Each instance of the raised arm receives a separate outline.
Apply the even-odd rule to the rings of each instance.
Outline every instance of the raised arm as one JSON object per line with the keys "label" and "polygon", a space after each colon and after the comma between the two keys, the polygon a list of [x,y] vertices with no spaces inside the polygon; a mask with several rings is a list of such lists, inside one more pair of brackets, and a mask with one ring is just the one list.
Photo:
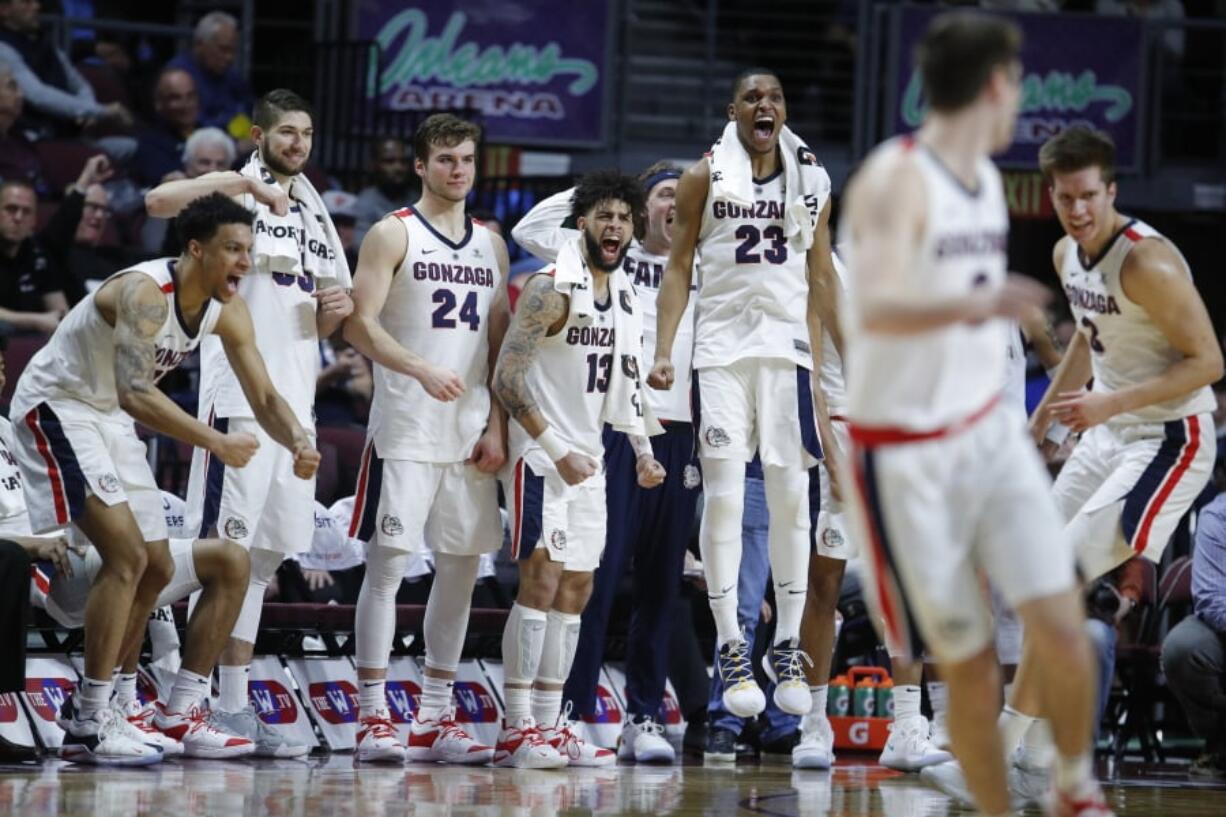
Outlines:
{"label": "raised arm", "polygon": [[534,438],[554,463],[563,479],[569,484],[577,484],[595,472],[597,464],[585,455],[571,450],[549,426],[528,384],[528,372],[536,358],[539,345],[554,325],[564,321],[568,308],[567,298],[555,290],[552,277],[537,274],[528,280],[518,300],[517,307],[501,347],[494,372],[493,391],[511,417],[530,435]]}
{"label": "raised arm", "polygon": [[563,245],[578,234],[578,230],[562,227],[570,213],[574,189],[573,187],[548,197],[538,203],[517,222],[511,233],[514,241],[529,253],[547,263],[553,263]]}
{"label": "raised arm", "polygon": [[981,288],[956,296],[918,301],[904,283],[908,269],[914,262],[925,225],[926,200],[921,175],[911,159],[903,154],[876,157],[862,170],[848,192],[847,203],[853,249],[854,283],[851,294],[861,327],[870,332],[902,335],[922,333],[956,323],[981,321],[996,316],[1014,318],[1030,306],[1041,306],[1047,297],[1045,288],[1024,276],[1009,275],[1003,287],[992,290]]}
{"label": "raised arm", "polygon": [[683,173],[676,189],[675,211],[670,253],[657,296],[657,332],[654,362],[647,382],[653,389],[670,389],[676,377],[672,363],[672,349],[678,327],[689,301],[695,253],[702,221],[702,215],[710,186],[708,161],[703,159]]}
{"label": "raised arm", "polygon": [[210,451],[229,466],[240,467],[246,464],[259,445],[251,435],[220,433],[189,415],[156,387],[155,339],[169,312],[166,298],[152,278],[141,273],[129,273],[112,282],[99,293],[99,305],[104,315],[111,310],[114,314],[115,378],[119,406],[137,421],[156,431]]}
{"label": "raised arm", "polygon": [[445,402],[457,399],[465,390],[463,379],[456,373],[429,363],[416,353],[403,347],[383,328],[378,319],[387,297],[395,272],[407,253],[407,233],[394,217],[386,217],[372,228],[362,242],[352,295],[353,311],[344,324],[343,336],[365,356],[388,369],[416,379],[431,397]]}
{"label": "raised arm", "polygon": [[191,179],[180,179],[163,183],[147,192],[145,198],[146,210],[150,216],[162,218],[173,218],[192,200],[217,191],[234,198],[249,194],[257,201],[266,205],[277,215],[287,215],[289,205],[288,196],[279,186],[266,184],[233,171],[216,171]]}
{"label": "raised arm", "polygon": [[269,378],[265,364],[256,346],[253,326],[249,311],[243,299],[237,296],[224,306],[214,330],[222,342],[225,353],[257,421],[273,440],[292,452],[294,459],[294,472],[299,478],[307,479],[314,475],[320,461],[320,454],[314,449],[310,438],[297,419],[290,407],[277,391]]}

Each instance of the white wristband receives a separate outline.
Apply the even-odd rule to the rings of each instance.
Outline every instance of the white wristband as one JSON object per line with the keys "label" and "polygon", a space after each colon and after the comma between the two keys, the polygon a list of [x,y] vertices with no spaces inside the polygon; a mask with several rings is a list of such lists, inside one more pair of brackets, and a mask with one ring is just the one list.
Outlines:
{"label": "white wristband", "polygon": [[1070,433],[1070,429],[1059,422],[1053,422],[1049,427],[1046,433],[1045,438],[1058,446],[1064,444]]}
{"label": "white wristband", "polygon": [[536,443],[540,446],[549,457],[551,461],[556,462],[566,457],[569,452],[569,447],[556,433],[552,428],[548,428],[535,438]]}

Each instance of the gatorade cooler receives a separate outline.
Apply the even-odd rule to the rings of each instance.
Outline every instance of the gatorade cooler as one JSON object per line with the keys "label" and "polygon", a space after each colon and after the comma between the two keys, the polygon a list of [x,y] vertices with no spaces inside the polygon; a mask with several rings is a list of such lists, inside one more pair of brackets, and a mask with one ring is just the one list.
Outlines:
{"label": "gatorade cooler", "polygon": [[[850,670],[848,681],[854,687],[851,717],[835,715],[829,717],[834,732],[836,749],[880,752],[887,741],[892,722],[891,717],[877,717],[878,698],[883,685],[889,685],[886,689],[892,693],[892,682],[884,669],[877,667],[855,667]],[[832,691],[835,682],[831,682]]]}

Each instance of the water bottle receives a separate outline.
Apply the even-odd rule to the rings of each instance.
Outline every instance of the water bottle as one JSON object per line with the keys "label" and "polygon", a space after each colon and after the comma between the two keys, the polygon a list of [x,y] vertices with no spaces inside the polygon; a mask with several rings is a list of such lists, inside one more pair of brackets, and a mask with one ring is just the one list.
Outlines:
{"label": "water bottle", "polygon": [[827,714],[832,716],[847,717],[851,715],[851,689],[850,682],[847,676],[841,674],[831,681],[828,688]]}
{"label": "water bottle", "polygon": [[893,719],[894,714],[893,684],[891,679],[887,678],[877,684],[876,717]]}
{"label": "water bottle", "polygon": [[858,718],[873,717],[876,711],[877,684],[872,677],[866,677],[856,685],[853,696],[853,716]]}

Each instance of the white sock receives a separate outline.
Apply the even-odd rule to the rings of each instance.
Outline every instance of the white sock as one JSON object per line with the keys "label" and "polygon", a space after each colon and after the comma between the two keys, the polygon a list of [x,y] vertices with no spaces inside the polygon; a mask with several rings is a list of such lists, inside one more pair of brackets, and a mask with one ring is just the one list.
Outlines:
{"label": "white sock", "polygon": [[166,707],[167,711],[173,713],[187,713],[197,705],[209,692],[209,678],[184,669],[180,669],[173,685]]}
{"label": "white sock", "polygon": [[700,531],[700,546],[709,603],[716,626],[718,647],[742,637],[737,615],[739,574],[742,551],[742,518],[745,484],[745,463],[741,461],[702,458],[704,501]]}
{"label": "white sock", "polygon": [[943,719],[947,713],[948,707],[948,693],[946,683],[938,681],[928,681],[926,685],[933,713],[934,720]]}
{"label": "white sock", "polygon": [[1095,781],[1093,774],[1091,756],[1089,752],[1085,752],[1070,758],[1057,756],[1054,766],[1053,782],[1057,790],[1077,796],[1083,796],[1093,789]]}
{"label": "white sock", "polygon": [[506,709],[505,710],[505,721],[508,726],[518,729],[525,720],[531,720],[533,716],[533,707],[532,702],[533,690],[529,687],[513,687],[504,687]]}
{"label": "white sock", "polygon": [[998,720],[998,728],[1000,732],[1006,761],[1010,760],[1025,733],[1037,719],[1021,713],[1007,705],[1003,709]]}
{"label": "white sock", "polygon": [[378,713],[385,712],[387,708],[385,693],[385,679],[359,679],[359,718],[374,716]]}
{"label": "white sock", "polygon": [[557,723],[561,708],[562,690],[545,690],[533,687],[531,691],[531,705],[532,715],[537,724],[543,727],[551,728]]}
{"label": "white sock", "polygon": [[1050,766],[1055,752],[1055,746],[1051,735],[1049,723],[1046,719],[1037,719],[1026,732],[1022,740],[1022,745],[1030,763],[1046,768]]}
{"label": "white sock", "polygon": [[137,681],[137,673],[126,673],[120,672],[115,675],[114,682],[114,695],[115,703],[122,707],[132,701],[137,699],[136,687]]}
{"label": "white sock", "polygon": [[219,686],[219,693],[218,706],[221,711],[229,713],[240,712],[248,706],[248,682],[250,671],[250,665],[236,666],[223,666],[218,666]]}
{"label": "white sock", "polygon": [[828,685],[822,685],[818,686],[810,686],[810,690],[812,702],[811,712],[820,714],[824,718],[826,715],[827,709]]}
{"label": "white sock", "polygon": [[454,679],[440,678],[425,674],[419,705],[419,715],[422,719],[436,720],[451,707],[454,684]]}
{"label": "white sock", "polygon": [[77,701],[76,706],[78,712],[82,719],[89,717],[108,706],[112,690],[112,684],[110,680],[100,680],[84,678],[78,689],[76,697]]}
{"label": "white sock", "polygon": [[921,688],[917,685],[900,685],[893,687],[894,713],[894,721],[899,722],[913,718],[921,717]]}

